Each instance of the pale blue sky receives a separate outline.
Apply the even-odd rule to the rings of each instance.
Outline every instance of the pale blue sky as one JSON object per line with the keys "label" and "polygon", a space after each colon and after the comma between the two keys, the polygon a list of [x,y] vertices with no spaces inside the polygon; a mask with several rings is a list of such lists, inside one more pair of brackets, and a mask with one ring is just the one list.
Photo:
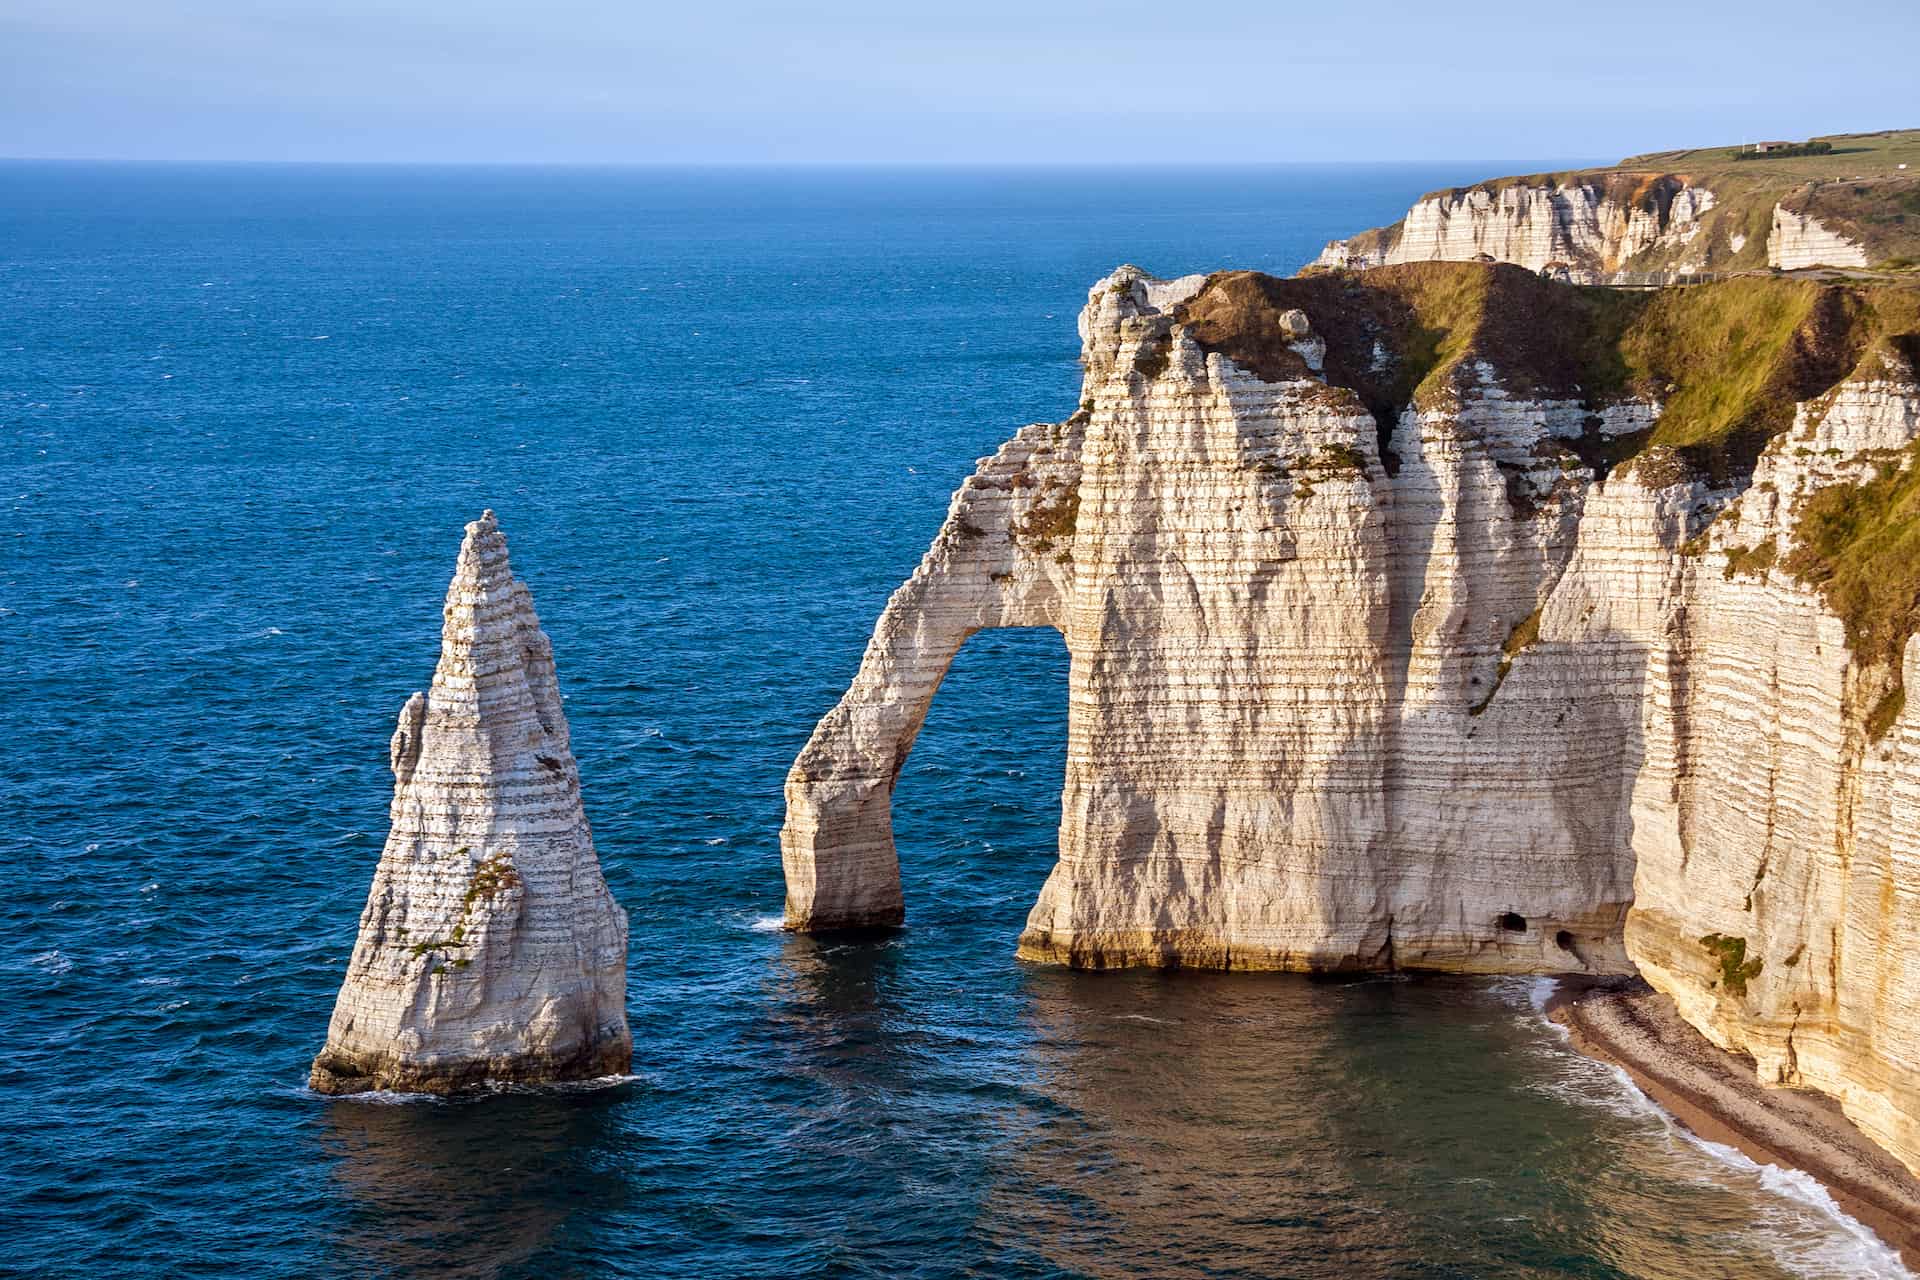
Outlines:
{"label": "pale blue sky", "polygon": [[739,0],[540,0],[0,0],[0,156],[214,159],[735,163],[1254,162],[1451,159],[1522,163],[1608,158],[1659,147],[1920,124],[1920,3],[1910,0],[1831,4],[1617,0],[1604,4],[1310,3],[1046,0],[818,0],[779,4]]}

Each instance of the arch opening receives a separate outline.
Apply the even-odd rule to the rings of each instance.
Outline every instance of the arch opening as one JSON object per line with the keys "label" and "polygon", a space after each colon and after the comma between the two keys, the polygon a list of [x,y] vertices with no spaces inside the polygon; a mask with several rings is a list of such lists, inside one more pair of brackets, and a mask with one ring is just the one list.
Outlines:
{"label": "arch opening", "polygon": [[1057,857],[1066,751],[1069,659],[1063,637],[1052,627],[1016,627],[976,632],[960,649],[934,697],[895,783],[892,810],[893,832],[907,919],[916,925],[1005,936],[1017,934]]}

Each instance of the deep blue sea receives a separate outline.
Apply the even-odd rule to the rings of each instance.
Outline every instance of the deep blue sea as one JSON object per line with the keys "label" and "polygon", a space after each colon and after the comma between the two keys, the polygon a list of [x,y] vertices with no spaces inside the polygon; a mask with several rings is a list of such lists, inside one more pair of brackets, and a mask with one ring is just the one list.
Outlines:
{"label": "deep blue sea", "polygon": [[[1064,743],[1065,651],[1053,632],[988,632],[971,641],[939,697],[895,800],[910,927],[883,940],[819,941],[780,933],[782,776],[854,671],[873,619],[940,523],[952,488],[1016,426],[1067,415],[1079,398],[1074,317],[1091,283],[1124,260],[1166,275],[1230,266],[1292,272],[1329,237],[1392,219],[1423,190],[1484,175],[1472,168],[1211,171],[705,172],[0,165],[0,743],[0,1273],[70,1277],[1830,1277],[1905,1274],[1807,1184],[1678,1135],[1613,1072],[1573,1055],[1540,1016],[1541,983],[1062,971],[1015,962],[1014,940],[1052,861]],[[305,1091],[386,829],[388,736],[401,701],[429,680],[461,524],[495,507],[553,641],[603,868],[630,915],[635,1080],[591,1091],[507,1093],[470,1101],[323,1100]]]}

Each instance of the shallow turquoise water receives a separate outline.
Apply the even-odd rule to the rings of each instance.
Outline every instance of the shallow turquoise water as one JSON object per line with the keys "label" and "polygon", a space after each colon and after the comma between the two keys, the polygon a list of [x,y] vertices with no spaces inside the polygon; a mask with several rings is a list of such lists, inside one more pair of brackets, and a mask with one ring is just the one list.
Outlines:
{"label": "shallow turquoise water", "polygon": [[[1090,283],[1125,259],[1166,275],[1227,265],[1292,271],[1329,236],[1391,219],[1419,192],[1475,174],[1405,169],[783,174],[0,165],[0,723],[0,856],[13,871],[0,905],[0,1268],[47,1275],[1252,1276],[1830,1276],[1898,1273],[1799,1184],[1719,1157],[1674,1134],[1610,1072],[1571,1055],[1537,1015],[1532,984],[1065,972],[1016,964],[1012,944],[1051,861],[1064,735],[1064,651],[1052,633],[990,632],[969,643],[935,707],[896,800],[911,927],[883,942],[815,942],[778,933],[780,784],[791,757],[852,674],[875,613],[918,558],[970,464],[1024,421],[1062,417],[1078,400],[1074,315]],[[554,641],[593,824],[610,884],[631,913],[635,1080],[607,1089],[446,1103],[316,1099],[304,1091],[384,832],[392,716],[429,677],[460,524],[494,506]]]}

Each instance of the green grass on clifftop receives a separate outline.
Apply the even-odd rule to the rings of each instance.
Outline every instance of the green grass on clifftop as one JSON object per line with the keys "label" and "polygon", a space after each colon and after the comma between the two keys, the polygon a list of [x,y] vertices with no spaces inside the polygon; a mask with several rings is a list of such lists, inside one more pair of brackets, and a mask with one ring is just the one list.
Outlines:
{"label": "green grass on clifftop", "polygon": [[1830,179],[1850,179],[1856,176],[1889,176],[1899,172],[1898,164],[1909,164],[1909,173],[1920,169],[1920,129],[1894,129],[1867,133],[1824,135],[1807,141],[1830,143],[1832,150],[1820,155],[1773,155],[1737,162],[1730,155],[1744,143],[1730,142],[1706,147],[1647,153],[1629,157],[1610,167],[1617,170],[1656,169],[1686,173],[1697,178],[1717,176],[1733,171],[1764,173],[1784,182]]}
{"label": "green grass on clifftop", "polygon": [[1649,444],[1684,450],[1717,480],[1751,466],[1768,441],[1791,425],[1796,403],[1822,394],[1853,370],[1871,339],[1873,326],[1862,288],[1756,276],[1638,295],[1646,300],[1618,340],[1630,390],[1662,400],[1665,406]]}
{"label": "green grass on clifftop", "polygon": [[1485,359],[1510,394],[1584,400],[1594,408],[1635,397],[1662,401],[1664,410],[1651,435],[1626,443],[1608,462],[1653,445],[1680,452],[1686,464],[1721,482],[1749,471],[1767,442],[1792,424],[1795,403],[1818,397],[1847,376],[1874,345],[1920,333],[1920,287],[1755,276],[1648,293],[1556,285],[1522,269],[1498,264],[1432,262],[1282,279],[1242,271],[1218,274],[1177,313],[1198,343],[1268,380],[1301,377],[1306,369],[1278,326],[1280,312],[1300,307],[1327,345],[1326,379],[1354,390],[1379,422],[1383,443],[1403,407],[1457,394],[1473,383],[1476,361]]}
{"label": "green grass on clifftop", "polygon": [[[1775,205],[1816,217],[1827,228],[1863,245],[1870,263],[1894,269],[1920,267],[1920,128],[1828,136],[1810,140],[1832,148],[1820,154],[1767,155],[1734,160],[1737,143],[1643,154],[1602,167],[1499,177],[1430,192],[1424,198],[1454,198],[1475,190],[1497,194],[1511,187],[1585,187],[1622,206],[1653,214],[1663,226],[1675,192],[1690,183],[1710,189],[1714,203],[1700,216],[1698,232],[1623,261],[1587,264],[1595,269],[1652,272],[1680,268],[1726,272],[1765,269]],[[1404,223],[1364,231],[1346,240],[1351,252],[1379,253],[1398,243]]]}

